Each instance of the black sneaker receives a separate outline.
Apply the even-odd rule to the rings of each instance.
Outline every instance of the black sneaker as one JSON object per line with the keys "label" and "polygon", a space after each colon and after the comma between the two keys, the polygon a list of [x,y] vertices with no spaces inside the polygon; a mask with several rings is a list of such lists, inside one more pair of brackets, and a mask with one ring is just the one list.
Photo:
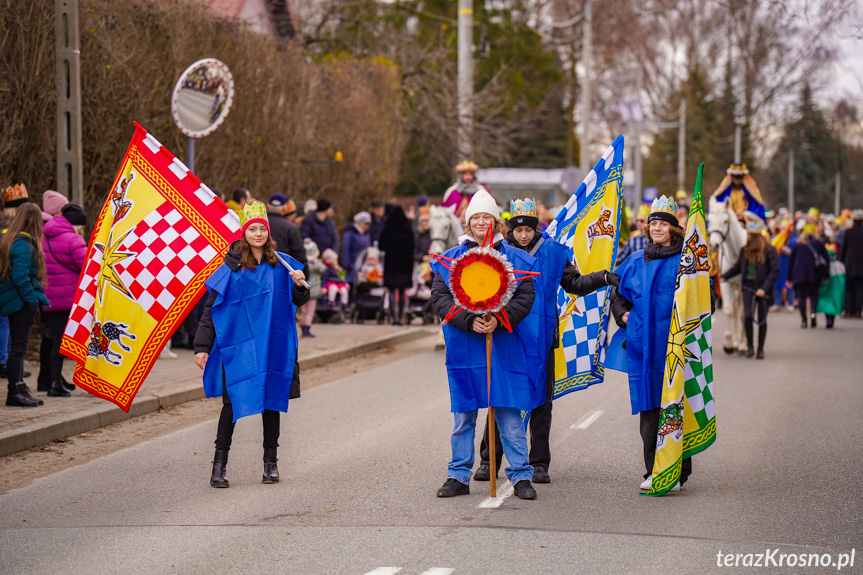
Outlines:
{"label": "black sneaker", "polygon": [[514,486],[514,491],[517,497],[521,499],[532,500],[537,498],[537,494],[530,481],[526,480],[522,480],[517,482]]}
{"label": "black sneaker", "polygon": [[479,481],[490,481],[490,467],[488,463],[482,463],[474,474],[473,479]]}
{"label": "black sneaker", "polygon": [[449,478],[437,492],[437,497],[443,498],[446,497],[453,497],[463,495],[468,495],[470,492],[469,485],[460,482],[453,478]]}
{"label": "black sneaker", "polygon": [[763,360],[765,356],[764,357],[764,353],[763,349],[759,348],[756,355],[756,359],[761,360]]}
{"label": "black sneaker", "polygon": [[754,347],[750,345],[747,349],[746,354],[746,358],[750,358],[754,357],[755,353]]}
{"label": "black sneaker", "polygon": [[546,484],[551,482],[550,476],[547,469],[544,465],[539,465],[535,466],[534,465],[533,480],[534,483],[541,483]]}

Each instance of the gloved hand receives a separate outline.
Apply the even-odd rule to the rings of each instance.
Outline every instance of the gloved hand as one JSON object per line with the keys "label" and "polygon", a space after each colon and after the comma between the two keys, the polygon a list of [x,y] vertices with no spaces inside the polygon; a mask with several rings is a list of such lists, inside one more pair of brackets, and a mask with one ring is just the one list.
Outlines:
{"label": "gloved hand", "polygon": [[620,283],[620,277],[618,274],[611,272],[606,272],[606,280],[608,284],[614,287],[618,287]]}

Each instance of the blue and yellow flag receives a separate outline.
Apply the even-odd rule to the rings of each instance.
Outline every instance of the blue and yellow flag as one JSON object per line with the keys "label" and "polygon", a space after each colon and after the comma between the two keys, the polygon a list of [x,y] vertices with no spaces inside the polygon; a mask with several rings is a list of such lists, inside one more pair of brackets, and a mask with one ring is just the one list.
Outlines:
{"label": "blue and yellow flag", "polygon": [[[619,229],[623,207],[622,188],[624,140],[623,136],[618,136],[551,224],[546,232],[553,240],[568,247],[570,260],[582,274],[613,269],[618,247]],[[610,309],[609,302],[611,287],[604,287],[585,296],[576,296],[558,288],[559,345],[555,350],[555,398],[603,381],[606,334]]]}
{"label": "blue and yellow flag", "polygon": [[700,165],[696,182],[677,278],[668,342],[661,400],[661,410],[651,491],[645,495],[663,495],[677,483],[681,474],[682,460],[704,450],[712,444],[716,435],[715,410],[713,388],[711,313],[708,246],[702,194],[702,178],[703,164]]}

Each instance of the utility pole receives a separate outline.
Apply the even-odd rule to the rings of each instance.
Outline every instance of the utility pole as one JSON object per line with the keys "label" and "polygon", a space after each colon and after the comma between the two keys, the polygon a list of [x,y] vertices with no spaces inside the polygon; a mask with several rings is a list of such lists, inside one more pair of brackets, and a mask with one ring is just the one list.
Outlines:
{"label": "utility pole", "polygon": [[678,190],[684,190],[685,176],[686,137],[686,126],[687,104],[687,100],[682,98],[679,112],[678,157]]}
{"label": "utility pole", "polygon": [[591,168],[589,161],[588,149],[590,140],[591,81],[592,59],[592,4],[593,0],[585,0],[583,16],[583,35],[582,58],[584,69],[584,79],[582,83],[582,133],[580,149],[580,169],[585,177]]}
{"label": "utility pole", "polygon": [[56,72],[57,105],[56,118],[56,181],[57,191],[66,195],[72,202],[83,206],[81,112],[80,63],[80,54],[78,2],[69,0],[55,0]]}
{"label": "utility pole", "polygon": [[472,0],[458,0],[458,118],[459,122],[457,135],[458,161],[470,159],[472,152],[472,128],[473,64],[472,48],[473,44],[472,30],[473,22],[473,9]]}
{"label": "utility pole", "polygon": [[633,205],[637,206],[641,204],[643,200],[643,182],[642,178],[643,172],[641,146],[640,141],[643,122],[643,113],[640,106],[640,97],[642,89],[643,71],[639,68],[637,71],[636,86],[636,104],[637,112],[634,116],[635,124],[634,160],[635,176],[635,196]]}
{"label": "utility pole", "polygon": [[795,202],[794,193],[794,171],[795,153],[793,148],[789,150],[788,177],[788,208],[793,219],[795,211],[794,206]]}
{"label": "utility pole", "polygon": [[741,156],[742,134],[742,124],[738,122],[735,124],[734,141],[734,164],[741,164]]}
{"label": "utility pole", "polygon": [[840,205],[841,183],[841,175],[839,171],[837,171],[835,177],[835,188],[834,211],[834,215],[838,216],[840,212]]}

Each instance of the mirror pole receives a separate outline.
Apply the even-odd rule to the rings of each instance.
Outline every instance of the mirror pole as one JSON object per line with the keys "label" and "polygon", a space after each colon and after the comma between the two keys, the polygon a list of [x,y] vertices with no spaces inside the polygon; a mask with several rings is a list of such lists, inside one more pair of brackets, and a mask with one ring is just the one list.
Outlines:
{"label": "mirror pole", "polygon": [[195,144],[195,138],[191,137],[188,137],[187,154],[187,167],[190,172],[194,173],[194,166]]}

